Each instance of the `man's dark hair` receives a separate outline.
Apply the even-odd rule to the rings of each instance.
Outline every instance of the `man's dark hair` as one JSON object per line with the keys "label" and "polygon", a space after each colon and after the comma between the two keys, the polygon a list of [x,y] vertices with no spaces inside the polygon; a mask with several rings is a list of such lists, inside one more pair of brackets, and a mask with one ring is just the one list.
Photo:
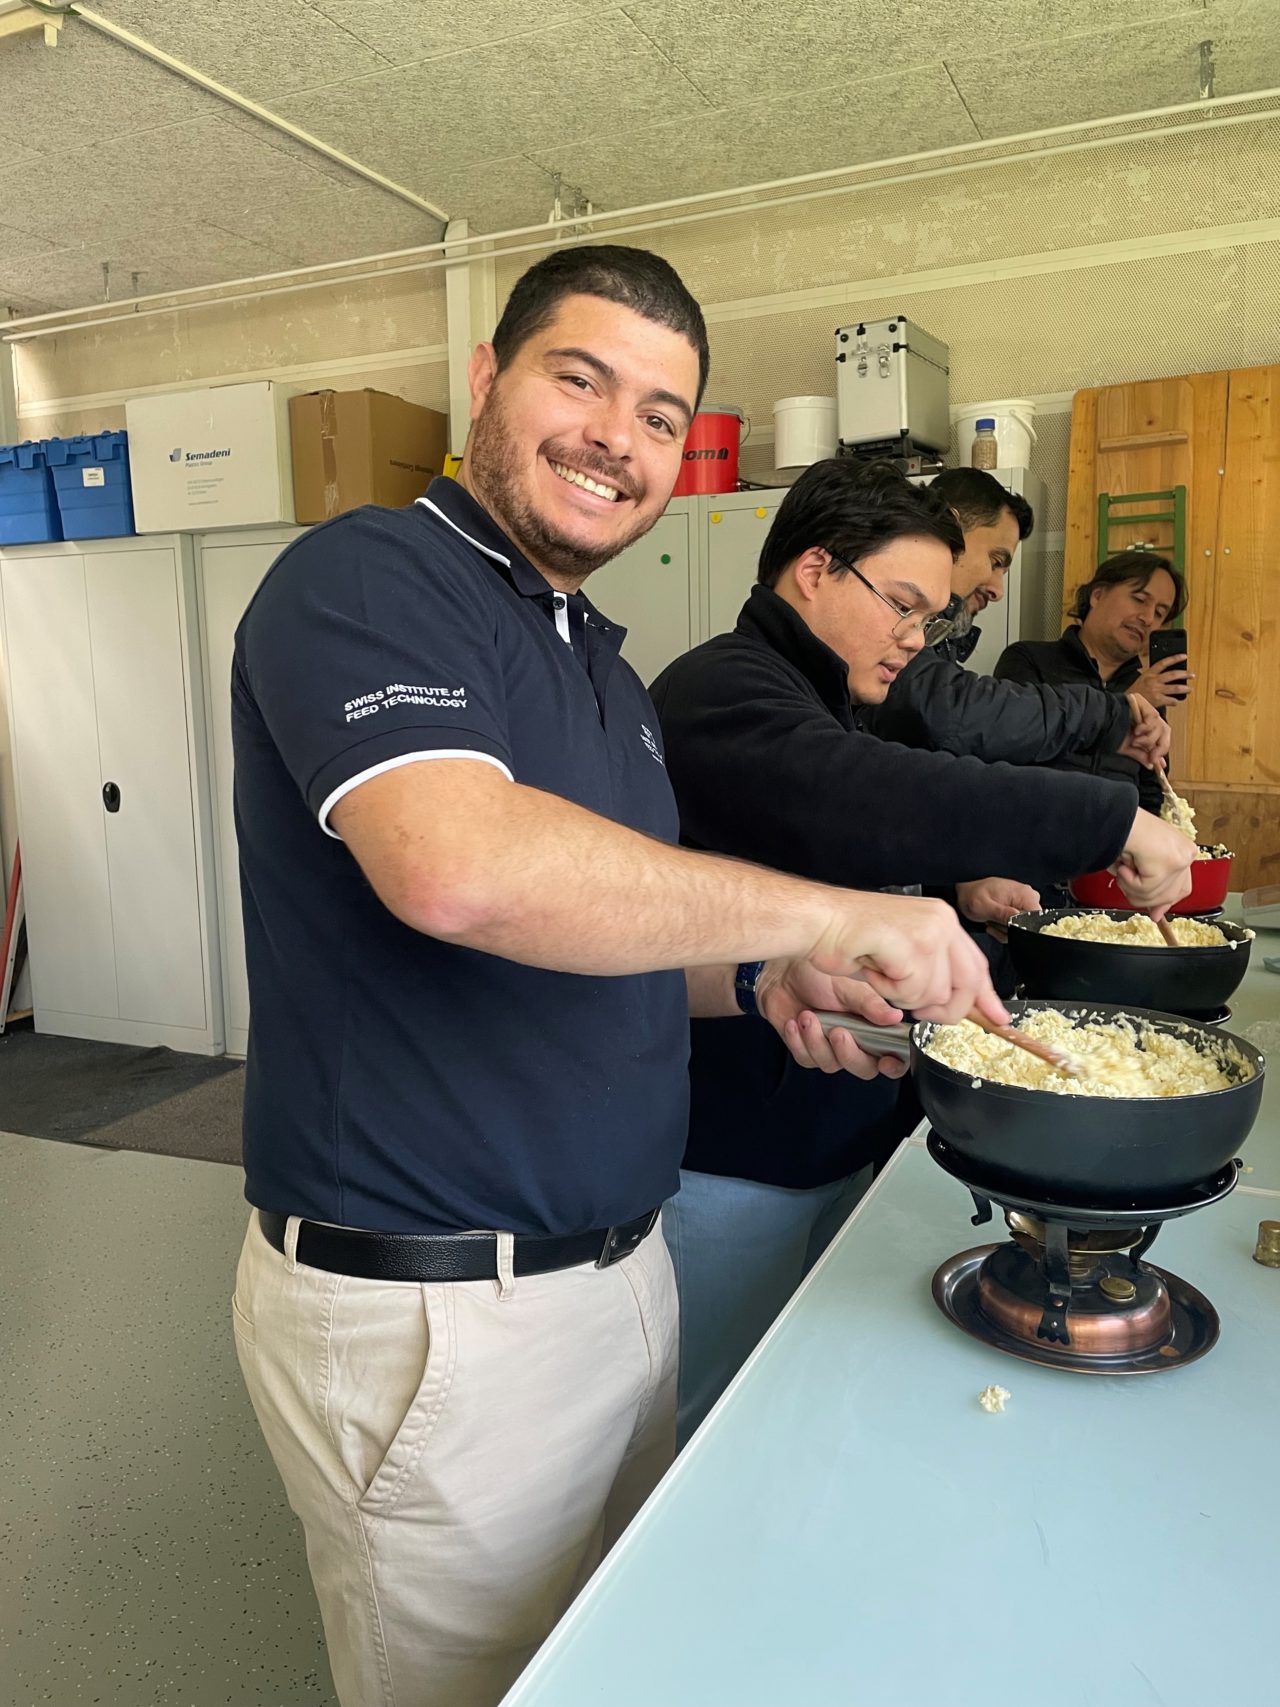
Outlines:
{"label": "man's dark hair", "polygon": [[500,370],[507,365],[524,343],[551,323],[562,299],[572,295],[591,295],[628,308],[646,319],[668,327],[686,337],[698,355],[699,381],[695,408],[700,402],[707,382],[710,361],[708,340],[702,309],[669,263],[651,252],[626,246],[596,245],[555,250],[529,268],[515,284],[492,338]]}
{"label": "man's dark hair", "polygon": [[961,467],[944,471],[933,480],[932,487],[956,513],[963,529],[995,526],[1003,510],[1008,510],[1017,522],[1020,541],[1027,539],[1033,530],[1034,512],[1026,499],[1010,491],[988,472],[967,467]]}
{"label": "man's dark hair", "polygon": [[1144,549],[1128,549],[1114,554],[1100,565],[1090,581],[1078,588],[1070,614],[1071,619],[1080,624],[1089,616],[1092,595],[1095,590],[1131,581],[1145,588],[1154,573],[1163,570],[1170,576],[1175,588],[1175,597],[1166,622],[1174,621],[1186,608],[1187,598],[1185,582],[1169,557]]}
{"label": "man's dark hair", "polygon": [[[764,586],[775,588],[784,569],[815,546],[854,564],[903,537],[928,537],[942,542],[956,559],[964,549],[963,534],[950,508],[928,487],[917,487],[889,463],[864,463],[853,458],[831,458],[814,463],[799,476],[780,505],[761,552],[757,578]],[[833,574],[847,572],[833,563]]]}

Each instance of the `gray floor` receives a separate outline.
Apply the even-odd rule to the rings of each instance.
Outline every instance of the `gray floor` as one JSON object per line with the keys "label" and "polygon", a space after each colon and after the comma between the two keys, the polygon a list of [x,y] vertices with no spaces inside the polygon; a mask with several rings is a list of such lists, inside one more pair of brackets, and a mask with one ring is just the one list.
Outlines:
{"label": "gray floor", "polygon": [[195,1707],[331,1707],[334,1701],[301,1541],[243,1392],[233,1349],[228,1300],[246,1214],[238,1168],[0,1134],[0,1652],[0,1706]]}

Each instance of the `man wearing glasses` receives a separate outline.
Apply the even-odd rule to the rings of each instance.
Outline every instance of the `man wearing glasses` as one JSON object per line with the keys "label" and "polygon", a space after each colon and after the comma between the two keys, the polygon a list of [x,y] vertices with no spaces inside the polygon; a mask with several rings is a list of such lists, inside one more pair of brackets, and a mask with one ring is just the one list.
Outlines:
{"label": "man wearing glasses", "polygon": [[[823,882],[874,887],[917,883],[974,885],[1011,868],[1045,886],[1071,872],[1110,866],[1139,905],[1161,907],[1188,889],[1190,843],[1139,806],[1131,784],[894,745],[860,731],[862,710],[880,703],[931,635],[950,597],[953,560],[965,549],[962,531],[946,501],[889,469],[835,458],[808,468],[785,497],[766,539],[755,585],[732,634],[717,636],[667,668],[652,687],[686,845],[754,861]],[[866,1188],[874,1161],[897,1139],[896,1088],[887,1078],[828,1077],[838,1064],[812,1015],[783,1042],[763,1021],[695,1020],[692,1025],[690,1132],[679,1193],[663,1212],[681,1296],[680,1440],[686,1441]],[[750,1012],[749,986],[739,1001]]]}

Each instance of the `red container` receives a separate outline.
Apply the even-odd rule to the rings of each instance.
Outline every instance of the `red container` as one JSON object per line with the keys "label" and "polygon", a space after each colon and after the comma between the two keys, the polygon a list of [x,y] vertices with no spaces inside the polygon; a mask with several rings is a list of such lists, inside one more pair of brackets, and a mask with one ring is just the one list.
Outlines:
{"label": "red container", "polygon": [[[1188,895],[1169,909],[1170,914],[1187,915],[1210,911],[1223,905],[1229,890],[1233,856],[1228,855],[1196,861],[1191,867],[1192,887]],[[1133,909],[1134,905],[1126,896],[1110,872],[1096,871],[1074,878],[1070,884],[1070,892],[1077,903],[1089,907]]]}
{"label": "red container", "polygon": [[739,455],[744,415],[737,408],[709,405],[698,410],[686,439],[680,475],[672,494],[676,497],[730,492],[737,489],[739,474]]}

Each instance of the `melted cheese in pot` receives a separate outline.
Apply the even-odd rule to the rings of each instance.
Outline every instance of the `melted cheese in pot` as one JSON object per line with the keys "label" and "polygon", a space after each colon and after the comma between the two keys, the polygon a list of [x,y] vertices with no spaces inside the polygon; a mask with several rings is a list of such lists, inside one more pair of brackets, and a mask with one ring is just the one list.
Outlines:
{"label": "melted cheese in pot", "polygon": [[[1070,915],[1042,928],[1041,934],[1085,941],[1147,947],[1164,947],[1164,940],[1155,922],[1145,914],[1137,913],[1121,922],[1099,913]],[[1174,918],[1169,921],[1180,947],[1219,947],[1235,943],[1217,927],[1191,918]]]}
{"label": "melted cheese in pot", "polygon": [[1160,1098],[1202,1094],[1230,1087],[1253,1076],[1253,1066],[1226,1040],[1214,1040],[1208,1049],[1196,1048],[1190,1026],[1171,1032],[1159,1031],[1123,1016],[1075,1023],[1057,1010],[1043,1009],[1029,1013],[1016,1023],[1031,1036],[1068,1054],[1084,1068],[1081,1078],[1072,1078],[966,1020],[957,1024],[936,1026],[925,1045],[925,1053],[971,1078],[1057,1094],[1128,1098]]}

